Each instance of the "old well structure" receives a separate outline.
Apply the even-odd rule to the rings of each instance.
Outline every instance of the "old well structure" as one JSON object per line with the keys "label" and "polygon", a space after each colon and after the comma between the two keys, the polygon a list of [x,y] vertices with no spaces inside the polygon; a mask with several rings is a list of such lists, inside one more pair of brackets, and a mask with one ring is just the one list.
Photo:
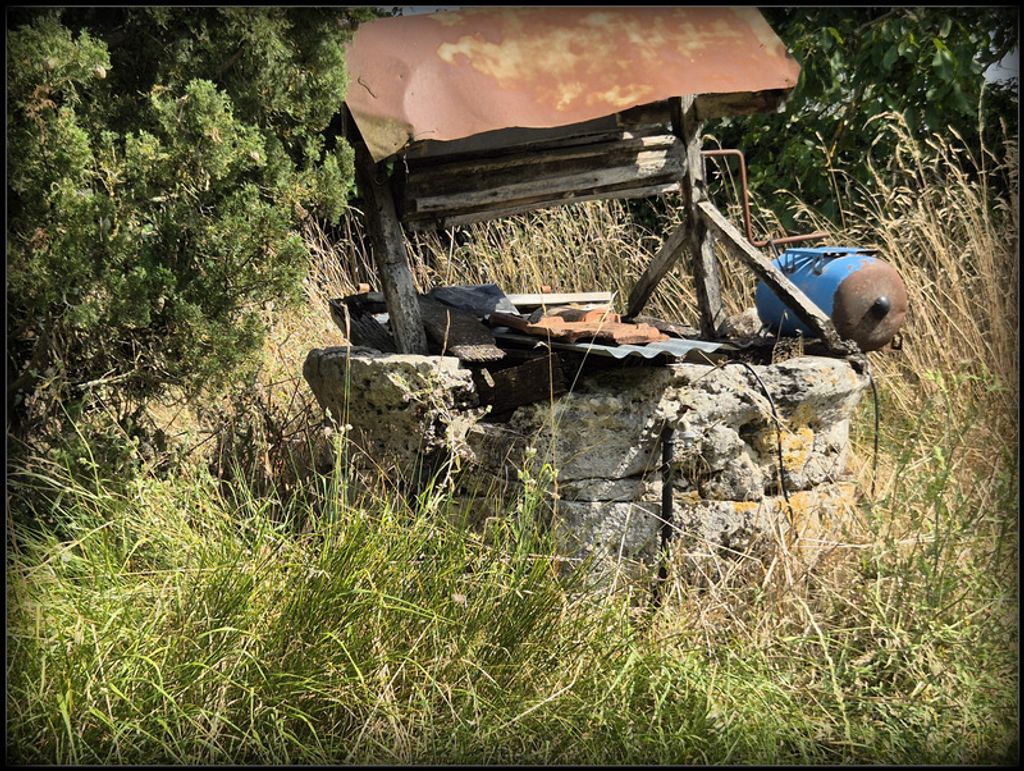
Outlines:
{"label": "old well structure", "polygon": [[[357,176],[382,292],[359,299],[387,313],[385,325],[344,311],[350,344],[311,350],[303,372],[326,413],[346,426],[353,444],[375,463],[403,475],[453,461],[486,482],[475,487],[492,503],[494,489],[515,489],[523,467],[547,468],[552,516],[568,553],[653,560],[668,540],[691,557],[754,554],[760,541],[820,540],[851,500],[852,488],[845,475],[850,417],[867,382],[858,348],[707,199],[700,138],[704,119],[780,108],[800,70],[758,11],[748,8],[494,8],[377,20],[358,29],[348,53],[350,88],[344,111],[346,136],[356,149]],[[690,334],[666,322],[662,341],[645,345],[600,345],[596,338],[563,342],[515,334],[485,308],[474,315],[491,328],[499,360],[468,361],[429,317],[438,307],[417,296],[409,267],[407,230],[453,226],[584,200],[657,195],[679,191],[685,215],[640,277],[621,310],[623,324],[637,320],[658,281],[679,264],[688,268],[696,283],[699,315]],[[808,354],[777,361],[726,336],[715,240],[777,293],[817,337]],[[356,340],[361,319],[377,331]]]}

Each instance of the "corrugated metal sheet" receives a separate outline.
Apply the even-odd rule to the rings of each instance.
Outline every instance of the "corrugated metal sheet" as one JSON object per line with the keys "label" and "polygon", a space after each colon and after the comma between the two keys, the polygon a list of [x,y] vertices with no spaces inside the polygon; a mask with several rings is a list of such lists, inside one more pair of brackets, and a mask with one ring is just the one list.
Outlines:
{"label": "corrugated metal sheet", "polygon": [[626,345],[610,346],[592,343],[569,343],[554,341],[547,341],[531,335],[526,335],[510,331],[506,328],[497,328],[492,331],[497,339],[543,346],[558,350],[572,351],[613,358],[620,360],[629,357],[638,357],[649,360],[660,358],[670,361],[689,361],[694,360],[702,362],[718,357],[713,354],[725,354],[738,348],[729,344],[686,339],[676,339],[643,345]]}
{"label": "corrugated metal sheet", "polygon": [[392,155],[414,140],[446,141],[511,127],[547,128],[584,122],[675,96],[706,94],[730,94],[792,88],[796,83],[800,67],[755,8],[642,7],[638,8],[535,7],[531,8],[485,8],[375,20],[360,26],[349,46],[347,60],[350,83],[346,101],[375,161]]}

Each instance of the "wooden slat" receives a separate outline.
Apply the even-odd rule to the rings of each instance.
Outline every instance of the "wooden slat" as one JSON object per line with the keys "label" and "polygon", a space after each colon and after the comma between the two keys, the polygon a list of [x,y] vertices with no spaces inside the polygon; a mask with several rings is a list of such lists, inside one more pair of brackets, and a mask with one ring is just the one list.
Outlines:
{"label": "wooden slat", "polygon": [[662,133],[655,135],[583,144],[574,144],[567,147],[542,151],[533,151],[501,157],[456,161],[424,167],[410,163],[405,184],[405,205],[412,199],[501,187],[540,177],[557,177],[587,169],[624,165],[635,161],[638,153],[665,150],[681,146],[681,142],[671,134]]}
{"label": "wooden slat", "polygon": [[725,245],[780,297],[786,305],[792,309],[798,318],[810,327],[822,340],[831,352],[839,354],[851,354],[859,352],[856,345],[840,338],[830,318],[817,307],[802,291],[759,250],[752,246],[735,226],[709,201],[703,201],[698,204],[698,210],[705,221],[722,239]]}
{"label": "wooden slat", "polygon": [[621,130],[612,114],[593,120],[575,124],[544,129],[513,127],[486,132],[455,140],[443,141],[424,139],[411,143],[405,151],[405,157],[410,164],[428,164],[438,162],[447,162],[453,159],[494,158],[522,152],[527,149],[540,150],[588,141],[597,137],[611,138]]}
{"label": "wooden slat", "polygon": [[425,139],[410,144],[404,155],[410,167],[442,163],[457,159],[462,160],[486,158],[493,159],[530,152],[539,152],[562,147],[625,139],[652,134],[664,133],[664,125],[668,123],[668,102],[662,101],[581,123],[544,129],[535,129],[516,127],[486,132],[461,139],[442,142]]}
{"label": "wooden slat", "polygon": [[427,344],[405,245],[402,227],[396,213],[393,197],[387,182],[385,163],[375,165],[364,143],[357,141],[354,145],[357,184],[364,199],[367,230],[371,244],[371,249],[382,284],[391,327],[399,352],[414,354],[427,354]]}
{"label": "wooden slat", "polygon": [[635,187],[633,183],[580,192],[565,193],[556,198],[539,196],[528,201],[520,201],[513,204],[496,204],[455,212],[440,212],[432,215],[406,216],[402,221],[410,232],[475,223],[526,213],[537,210],[593,200],[650,197],[680,190],[680,181],[674,180],[646,186]]}
{"label": "wooden slat", "polygon": [[596,291],[592,292],[556,293],[532,293],[510,294],[506,296],[512,304],[521,309],[577,303],[610,303],[613,298],[613,293],[605,291]]}
{"label": "wooden slat", "polygon": [[683,172],[683,151],[679,142],[670,147],[629,153],[619,158],[601,154],[567,161],[547,168],[526,166],[492,178],[484,166],[460,180],[461,189],[424,194],[417,197],[410,192],[411,180],[407,180],[403,210],[407,217],[444,212],[460,213],[473,207],[514,204],[537,197],[554,198],[561,194],[600,189],[623,184],[638,186],[655,182],[668,182],[678,178]]}

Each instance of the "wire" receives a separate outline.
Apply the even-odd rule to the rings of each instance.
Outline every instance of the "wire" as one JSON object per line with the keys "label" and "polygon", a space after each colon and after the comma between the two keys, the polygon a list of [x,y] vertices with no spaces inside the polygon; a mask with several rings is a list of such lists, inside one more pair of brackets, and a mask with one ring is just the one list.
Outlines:
{"label": "wire", "polygon": [[776,428],[777,448],[779,471],[779,485],[790,513],[790,524],[792,525],[793,513],[792,506],[786,486],[782,444],[781,423],[774,400],[761,378],[748,362],[740,361],[730,361],[725,364],[737,364],[742,366],[754,377],[768,401]]}
{"label": "wire", "polygon": [[877,469],[879,454],[880,414],[879,398],[876,383],[869,367],[865,363],[865,374],[867,375],[873,396],[874,424],[873,452],[871,482],[871,497],[874,501],[876,488]]}

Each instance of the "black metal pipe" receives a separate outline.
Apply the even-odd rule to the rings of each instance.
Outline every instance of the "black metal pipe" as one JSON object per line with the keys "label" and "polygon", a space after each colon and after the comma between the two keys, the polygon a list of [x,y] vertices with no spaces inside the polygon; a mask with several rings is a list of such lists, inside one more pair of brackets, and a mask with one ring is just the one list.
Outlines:
{"label": "black metal pipe", "polygon": [[673,521],[673,485],[672,460],[674,453],[674,436],[675,430],[672,425],[666,424],[662,431],[661,439],[662,457],[662,506],[661,510],[662,518],[661,541],[663,549],[667,547],[668,542],[671,538]]}
{"label": "black metal pipe", "polygon": [[661,499],[661,517],[662,523],[660,537],[661,560],[658,571],[658,578],[653,591],[653,607],[658,608],[661,604],[661,587],[668,577],[669,543],[672,537],[673,523],[673,484],[672,461],[674,454],[674,438],[675,430],[673,426],[666,422],[661,433],[662,464],[661,469],[662,494]]}

